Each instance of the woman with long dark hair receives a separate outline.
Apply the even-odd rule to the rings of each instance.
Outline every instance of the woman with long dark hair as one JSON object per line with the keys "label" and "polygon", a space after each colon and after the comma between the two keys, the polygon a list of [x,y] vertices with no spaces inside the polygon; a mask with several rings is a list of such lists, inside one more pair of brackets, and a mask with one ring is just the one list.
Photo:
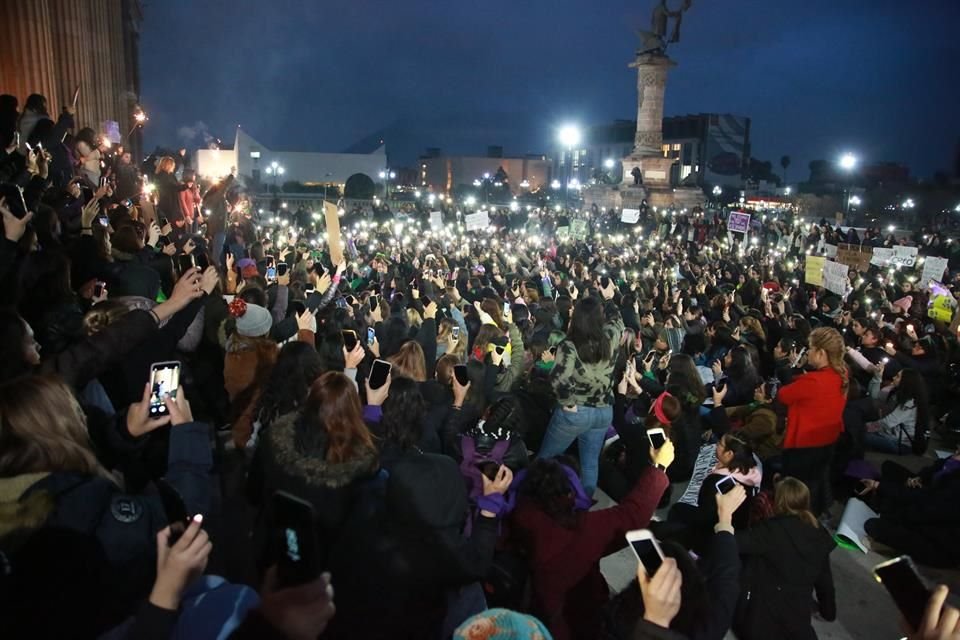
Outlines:
{"label": "woman with long dark hair", "polygon": [[590,296],[580,300],[574,310],[566,339],[558,345],[550,380],[557,397],[558,406],[554,410],[538,456],[542,458],[551,458],[564,452],[573,442],[577,440],[584,488],[589,496],[596,489],[599,457],[606,433],[612,423],[613,377],[620,338],[624,328],[619,309],[612,303],[606,304],[598,297]]}
{"label": "woman with long dark hair", "polygon": [[926,384],[921,374],[916,369],[903,369],[894,376],[888,389],[880,391],[879,384],[882,373],[881,368],[879,378],[875,377],[871,384],[870,391],[873,398],[878,399],[882,394],[887,396],[886,403],[877,419],[866,423],[865,445],[877,451],[897,454],[902,453],[913,445],[913,449],[921,454],[925,451],[927,426],[930,418],[928,394]]}
{"label": "woman with long dark hair", "polygon": [[722,392],[722,404],[726,407],[738,406],[749,403],[753,399],[754,390],[761,380],[749,351],[744,345],[740,345],[728,351],[724,357],[722,367],[719,361],[713,364],[713,370],[715,378],[714,388]]}

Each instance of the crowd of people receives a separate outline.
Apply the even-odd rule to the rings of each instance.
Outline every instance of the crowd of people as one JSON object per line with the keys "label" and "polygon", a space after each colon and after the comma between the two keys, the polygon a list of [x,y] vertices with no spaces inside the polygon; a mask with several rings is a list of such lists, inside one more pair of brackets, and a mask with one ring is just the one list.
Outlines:
{"label": "crowd of people", "polygon": [[[552,207],[491,209],[487,227],[470,230],[454,202],[442,206],[439,226],[421,207],[341,210],[342,245],[316,217],[261,210],[234,175],[202,185],[183,154],[156,155],[141,164],[88,129],[76,130],[72,108],[51,117],[43,95],[0,98],[1,277],[8,292],[0,318],[0,636],[13,637],[200,638],[723,638],[730,629],[741,639],[814,638],[809,601],[828,622],[838,616],[831,564],[831,509],[857,493],[880,513],[865,525],[874,541],[927,565],[960,565],[960,449],[918,473],[891,461],[872,477],[851,475],[870,451],[924,455],[937,428],[950,432],[959,313],[952,324],[926,315],[931,294],[912,269],[850,270],[843,296],[806,283],[805,259],[840,241],[890,247],[912,241],[770,214],[746,234],[727,232],[724,210],[648,210],[636,224],[623,224],[615,213]],[[612,595],[599,560],[626,545],[626,533],[648,528],[658,539],[663,564]],[[957,638],[957,616],[937,589],[915,638]],[[951,241],[920,236],[921,255],[955,258]],[[596,509],[601,492],[615,504]]]}

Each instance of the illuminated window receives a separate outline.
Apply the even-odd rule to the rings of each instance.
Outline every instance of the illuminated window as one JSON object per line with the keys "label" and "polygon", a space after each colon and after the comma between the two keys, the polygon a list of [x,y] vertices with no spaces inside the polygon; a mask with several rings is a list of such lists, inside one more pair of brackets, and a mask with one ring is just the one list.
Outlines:
{"label": "illuminated window", "polygon": [[674,143],[672,146],[672,150],[674,151],[678,151],[681,150],[681,144],[677,143]]}
{"label": "illuminated window", "polygon": [[662,147],[662,151],[665,153],[669,151],[670,149],[670,145],[668,144],[663,144]]}
{"label": "illuminated window", "polygon": [[258,159],[262,156],[260,151],[251,151],[250,153],[250,157],[254,159]]}

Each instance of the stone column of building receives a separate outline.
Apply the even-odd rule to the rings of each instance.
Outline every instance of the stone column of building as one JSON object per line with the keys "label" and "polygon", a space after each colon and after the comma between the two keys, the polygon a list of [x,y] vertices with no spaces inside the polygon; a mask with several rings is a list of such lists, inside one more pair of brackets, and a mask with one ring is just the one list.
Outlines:
{"label": "stone column of building", "polygon": [[123,16],[122,0],[110,0],[109,26],[111,39],[110,49],[112,76],[112,83],[114,90],[112,113],[119,126],[121,136],[125,136],[129,128],[127,122],[130,111],[126,81],[126,58],[124,49]]}
{"label": "stone column of building", "polygon": [[109,32],[110,24],[108,17],[109,9],[109,0],[88,0],[90,8],[91,33],[95,34],[92,43],[93,79],[96,90],[96,119],[85,123],[99,133],[103,120],[116,119],[114,113],[115,93],[119,88],[114,87],[111,74],[109,50],[112,43]]}
{"label": "stone column of building", "polygon": [[77,2],[73,0],[47,0],[50,6],[51,18],[51,32],[55,45],[53,49],[59,93],[64,103],[61,107],[72,101],[76,87],[80,85],[80,92],[76,106],[77,110],[76,122],[77,130],[95,121],[97,107],[95,86],[93,80],[93,65],[91,55],[91,45],[92,35],[89,28],[89,5],[85,2]]}
{"label": "stone column of building", "polygon": [[0,92],[17,96],[21,110],[27,97],[34,92],[47,96],[49,110],[55,115],[59,112],[60,98],[55,77],[54,44],[51,35],[50,20],[51,16],[48,0],[4,0],[0,5]]}
{"label": "stone column of building", "polygon": [[630,66],[637,68],[638,106],[637,125],[635,140],[634,155],[662,155],[662,125],[666,83],[668,70],[676,64],[666,56],[642,55]]}

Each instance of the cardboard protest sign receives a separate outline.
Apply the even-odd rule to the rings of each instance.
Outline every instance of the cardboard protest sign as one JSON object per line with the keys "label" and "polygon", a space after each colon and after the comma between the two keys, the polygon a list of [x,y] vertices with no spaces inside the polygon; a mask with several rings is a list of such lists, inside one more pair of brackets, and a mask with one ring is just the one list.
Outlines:
{"label": "cardboard protest sign", "polygon": [[848,266],[858,271],[868,271],[873,254],[872,247],[863,247],[860,245],[856,245],[841,243],[837,248],[835,261]]}
{"label": "cardboard protest sign", "polygon": [[728,230],[734,232],[747,233],[750,226],[751,214],[736,212],[731,212],[729,215],[727,225]]}
{"label": "cardboard protest sign", "polygon": [[339,265],[343,260],[343,248],[341,240],[340,227],[338,211],[338,207],[333,203],[325,202],[323,204],[330,258],[332,265]]}
{"label": "cardboard protest sign", "polygon": [[805,283],[817,286],[823,286],[823,275],[824,265],[826,258],[819,256],[807,256],[805,266]]}

